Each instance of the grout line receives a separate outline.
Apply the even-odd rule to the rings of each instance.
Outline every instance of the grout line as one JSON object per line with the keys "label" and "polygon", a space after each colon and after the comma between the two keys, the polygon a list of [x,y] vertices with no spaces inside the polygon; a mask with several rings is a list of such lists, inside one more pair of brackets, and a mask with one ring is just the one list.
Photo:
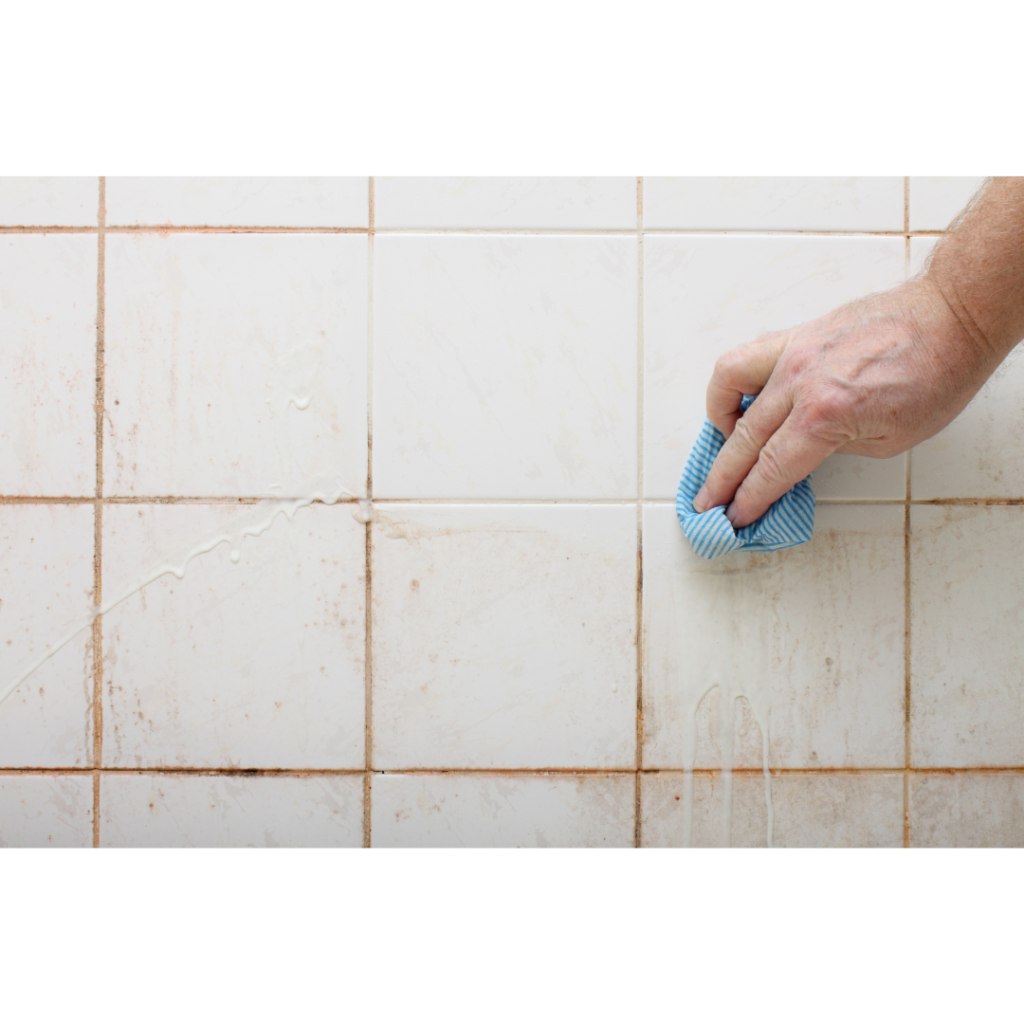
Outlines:
{"label": "grout line", "polygon": [[[103,505],[152,505],[175,504],[203,505],[222,504],[258,504],[262,502],[299,500],[300,496],[206,496],[184,497],[162,496],[105,496],[100,499],[90,496],[36,496],[0,495],[0,505],[95,505],[99,499]],[[631,506],[639,502],[644,505],[676,505],[675,497],[615,498],[577,498],[450,497],[446,498],[378,498],[377,505],[551,505],[584,506],[592,505]],[[963,507],[986,506],[1024,506],[1024,497],[959,497],[952,498],[910,499],[910,505]],[[817,497],[817,505],[851,506],[856,505],[906,505],[909,501],[904,498],[837,498]],[[352,497],[340,499],[327,507],[349,507],[364,499]],[[318,505],[325,504],[318,499],[311,504]]]}
{"label": "grout line", "polygon": [[[102,581],[103,476],[104,436],[103,428],[105,393],[105,307],[106,179],[102,175],[98,180],[97,243],[97,301],[95,369],[95,452],[94,561],[93,598],[95,607],[102,606]],[[102,698],[103,676],[103,616],[97,616],[92,623],[93,683],[93,766],[98,769],[103,764],[103,709]],[[100,845],[100,777],[98,773],[93,775],[93,848]]]}
{"label": "grout line", "polygon": [[636,617],[636,767],[634,801],[634,847],[639,848],[642,844],[641,781],[644,741],[643,684],[644,641],[643,626],[643,520],[644,466],[644,304],[643,267],[643,178],[639,175],[636,180],[637,286],[637,494],[636,506],[637,528]]}
{"label": "grout line", "polygon": [[121,225],[108,227],[108,232],[119,234],[239,234],[367,234],[369,229],[358,227],[340,227],[320,226],[302,227],[281,225],[277,226],[225,225]]}
{"label": "grout line", "polygon": [[[103,229],[109,234],[355,234],[368,234],[370,229],[361,227],[227,225],[219,226],[154,224],[150,225],[110,225]],[[690,236],[825,237],[943,237],[943,230],[888,231],[706,228],[648,228],[641,228],[641,234]],[[633,236],[638,232],[636,228],[503,228],[414,228],[373,228],[375,234],[398,235],[544,236],[573,235],[586,237],[608,235]],[[99,228],[91,226],[42,225],[38,226],[0,226],[0,234],[21,235],[44,234],[97,234]]]}
{"label": "grout line", "polygon": [[[536,767],[522,768],[422,767],[378,769],[352,768],[267,768],[164,766],[134,767],[0,767],[0,776],[43,776],[62,777],[85,776],[97,779],[103,776],[140,775],[260,777],[293,777],[358,776],[366,779],[381,775],[442,775],[446,774],[516,776],[559,775],[582,776],[648,776],[683,773],[683,767],[656,767],[637,770],[633,767],[590,768],[580,767]],[[868,775],[928,776],[938,775],[1024,775],[1024,765],[987,766],[869,767],[848,767],[770,768],[771,776]],[[763,767],[732,768],[733,775],[763,776]],[[693,768],[694,775],[716,776],[721,774],[721,768]]]}
{"label": "grout line", "polygon": [[[372,839],[371,811],[372,789],[373,717],[373,646],[372,624],[373,618],[372,595],[372,514],[365,523],[364,660],[364,762],[365,770],[363,780],[363,847],[370,848]],[[374,309],[375,229],[375,179],[369,175],[368,182],[367,357],[367,469],[366,494],[371,510],[373,495],[372,485],[373,425]]]}
{"label": "grout line", "polygon": [[[184,497],[162,496],[106,496],[101,498],[81,496],[36,496],[0,495],[0,505],[94,505],[99,501],[104,505],[149,505],[182,504],[188,505],[239,504],[258,504],[262,502],[299,500],[301,496],[206,496]],[[676,505],[675,497],[615,498],[577,498],[450,497],[446,498],[378,498],[377,505],[498,505],[633,506],[639,502],[644,505]],[[968,497],[923,499],[887,498],[837,498],[817,497],[817,505],[851,506],[856,505],[905,505],[965,507],[986,506],[1024,506],[1024,497]],[[352,497],[340,499],[326,507],[349,507],[364,499]],[[325,504],[318,499],[311,504],[318,505]]]}

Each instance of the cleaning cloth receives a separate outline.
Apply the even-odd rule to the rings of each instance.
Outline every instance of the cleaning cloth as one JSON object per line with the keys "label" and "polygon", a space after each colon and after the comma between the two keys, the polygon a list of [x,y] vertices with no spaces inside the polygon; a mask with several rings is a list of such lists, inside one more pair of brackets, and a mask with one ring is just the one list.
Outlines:
{"label": "cleaning cloth", "polygon": [[[689,458],[677,492],[676,511],[682,528],[696,553],[708,559],[737,550],[768,551],[796,546],[809,540],[813,533],[815,500],[808,476],[775,502],[758,520],[738,530],[734,529],[726,516],[726,507],[722,506],[699,513],[694,510],[693,501],[704,482],[718,453],[726,441],[722,433],[707,420]],[[740,410],[744,413],[753,401],[754,396],[744,396]]]}

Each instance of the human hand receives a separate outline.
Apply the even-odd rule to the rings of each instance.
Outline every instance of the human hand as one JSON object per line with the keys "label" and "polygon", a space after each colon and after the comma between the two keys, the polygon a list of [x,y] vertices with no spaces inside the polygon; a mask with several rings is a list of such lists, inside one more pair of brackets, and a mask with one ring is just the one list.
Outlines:
{"label": "human hand", "polygon": [[[1004,356],[947,301],[939,285],[926,275],[887,292],[852,303],[809,323],[771,333],[718,359],[707,393],[707,417],[728,438],[693,504],[697,512],[728,504],[726,515],[736,530],[756,520],[780,497],[835,452],[889,459],[941,431],[966,406]],[[741,417],[739,409],[744,393],[759,397]]]}

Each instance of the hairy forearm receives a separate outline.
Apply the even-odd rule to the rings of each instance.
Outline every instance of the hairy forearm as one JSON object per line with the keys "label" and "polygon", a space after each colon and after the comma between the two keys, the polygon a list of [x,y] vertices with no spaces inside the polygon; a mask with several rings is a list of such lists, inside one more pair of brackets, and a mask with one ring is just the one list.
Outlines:
{"label": "hairy forearm", "polygon": [[939,290],[966,332],[992,362],[998,363],[1024,336],[1024,177],[992,179],[939,245],[931,259],[925,279]]}

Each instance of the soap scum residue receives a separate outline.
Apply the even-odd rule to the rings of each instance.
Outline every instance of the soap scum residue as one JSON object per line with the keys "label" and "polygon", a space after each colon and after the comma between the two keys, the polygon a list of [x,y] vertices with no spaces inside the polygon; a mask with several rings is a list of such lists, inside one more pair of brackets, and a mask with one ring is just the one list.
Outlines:
{"label": "soap scum residue", "polygon": [[[301,677],[304,651],[304,634],[301,607],[302,595],[296,512],[316,502],[328,505],[356,497],[343,486],[337,474],[328,472],[300,478],[289,428],[289,414],[292,406],[300,413],[309,409],[322,377],[323,354],[321,345],[309,344],[290,349],[277,362],[273,379],[268,384],[272,395],[267,401],[271,411],[276,446],[281,465],[282,481],[271,485],[270,491],[281,490],[289,497],[265,499],[247,507],[215,530],[151,565],[98,606],[94,606],[67,627],[66,631],[37,658],[0,690],[0,704],[47,661],[83,631],[91,628],[94,621],[168,573],[182,580],[192,561],[228,543],[231,563],[239,564],[243,543],[249,538],[259,538],[271,528],[280,516],[284,516],[290,532],[289,541],[295,563],[295,626],[300,658],[299,673]],[[353,516],[360,523],[368,523],[373,516],[372,503],[364,499],[353,505]]]}
{"label": "soap scum residue", "polygon": [[[773,845],[774,812],[771,787],[770,752],[771,659],[774,637],[781,625],[771,596],[773,580],[782,567],[777,555],[735,554],[708,562],[691,560],[686,571],[676,568],[659,571],[651,594],[665,634],[664,647],[650,649],[650,658],[662,658],[660,668],[681,705],[683,785],[683,846],[693,844],[694,787],[693,778],[698,746],[698,712],[705,698],[715,689],[719,694],[719,741],[722,787],[718,845],[731,846],[734,746],[737,702],[744,698],[761,732],[768,847]],[[685,627],[696,606],[701,620],[715,625],[699,637]]]}

